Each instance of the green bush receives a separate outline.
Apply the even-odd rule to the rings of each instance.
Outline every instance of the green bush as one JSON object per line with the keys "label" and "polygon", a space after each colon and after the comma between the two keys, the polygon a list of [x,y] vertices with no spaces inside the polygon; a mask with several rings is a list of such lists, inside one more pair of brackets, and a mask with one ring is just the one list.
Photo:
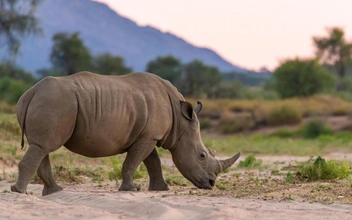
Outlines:
{"label": "green bush", "polygon": [[308,139],[313,139],[318,137],[321,135],[329,135],[333,134],[333,130],[327,126],[325,122],[323,120],[319,119],[314,119],[305,124],[305,125],[302,131],[304,137]]}
{"label": "green bush", "polygon": [[262,160],[258,159],[256,159],[254,155],[248,155],[250,156],[246,157],[244,161],[240,161],[238,165],[238,168],[260,168],[262,164]]}
{"label": "green bush", "polygon": [[2,77],[4,78],[0,78],[0,94],[2,94],[1,97],[2,100],[7,102],[10,104],[16,104],[18,100],[24,92],[30,88],[32,84],[27,83],[21,80],[11,79],[7,77]]}
{"label": "green bush", "polygon": [[279,125],[296,124],[302,121],[302,117],[301,113],[297,111],[297,110],[286,105],[281,105],[281,106],[273,108],[269,113],[267,117],[268,124],[271,125]]}
{"label": "green bush", "polygon": [[348,177],[351,173],[351,171],[349,165],[345,162],[331,161],[327,161],[321,157],[320,156],[313,162],[315,163],[310,162],[303,166],[297,171],[296,175],[300,180],[305,181],[327,180],[338,179],[344,179]]}
{"label": "green bush", "polygon": [[288,98],[296,96],[301,96],[306,97],[320,92],[332,90],[335,86],[336,79],[335,79],[333,74],[328,71],[327,69],[320,65],[318,61],[314,59],[301,59],[297,58],[293,60],[288,60],[283,63],[274,71],[273,76],[273,83],[274,87],[279,94],[283,98]]}

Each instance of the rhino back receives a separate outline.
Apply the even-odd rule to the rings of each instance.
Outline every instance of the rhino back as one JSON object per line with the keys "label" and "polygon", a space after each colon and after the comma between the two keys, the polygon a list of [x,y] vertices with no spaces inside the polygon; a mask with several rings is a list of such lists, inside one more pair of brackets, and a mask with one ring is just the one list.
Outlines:
{"label": "rhino back", "polygon": [[96,157],[107,156],[125,152],[134,142],[141,138],[157,140],[164,139],[171,128],[172,122],[172,112],[168,95],[168,89],[163,80],[153,75],[145,73],[140,73],[123,76],[104,76],[83,72],[67,77],[77,100],[77,115],[75,124],[75,128],[71,137],[65,145],[71,151],[90,157]]}

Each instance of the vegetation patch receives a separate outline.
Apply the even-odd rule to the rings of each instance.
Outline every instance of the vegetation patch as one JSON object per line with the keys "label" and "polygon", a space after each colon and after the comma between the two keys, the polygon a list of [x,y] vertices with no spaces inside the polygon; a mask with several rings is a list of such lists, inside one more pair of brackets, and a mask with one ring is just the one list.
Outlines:
{"label": "vegetation patch", "polygon": [[17,121],[16,116],[15,114],[0,113],[0,133],[2,133],[6,139],[14,139],[14,136],[18,136],[21,134],[21,130]]}
{"label": "vegetation patch", "polygon": [[190,183],[182,176],[178,175],[171,175],[167,176],[165,180],[167,184],[169,184],[171,186],[186,186]]}
{"label": "vegetation patch", "polygon": [[234,133],[242,131],[246,131],[252,129],[255,125],[255,123],[250,113],[236,113],[228,111],[224,111],[221,117],[220,128],[221,132],[226,134],[227,133]]}
{"label": "vegetation patch", "polygon": [[349,166],[346,162],[336,161],[327,161],[321,157],[320,156],[313,162],[310,161],[299,169],[296,174],[297,178],[302,181],[307,181],[328,180],[341,179],[345,179],[351,174],[351,170]]}
{"label": "vegetation patch", "polygon": [[314,119],[305,124],[305,125],[302,130],[303,137],[306,138],[311,139],[316,138],[321,135],[332,135],[333,133],[333,131],[323,120],[319,119]]}
{"label": "vegetation patch", "polygon": [[256,159],[254,155],[248,155],[250,156],[246,157],[244,161],[240,161],[238,165],[238,168],[260,168],[262,165],[262,160],[258,159]]}
{"label": "vegetation patch", "polygon": [[271,109],[271,110],[268,115],[268,119],[267,117],[268,123],[270,125],[276,125],[274,126],[280,125],[284,125],[297,124],[301,122],[302,118],[302,116],[300,112],[293,108],[287,105],[282,105]]}

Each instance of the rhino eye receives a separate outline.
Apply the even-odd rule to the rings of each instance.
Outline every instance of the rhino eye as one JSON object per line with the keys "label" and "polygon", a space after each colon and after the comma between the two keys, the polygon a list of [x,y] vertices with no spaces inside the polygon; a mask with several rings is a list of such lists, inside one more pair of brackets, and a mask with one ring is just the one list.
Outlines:
{"label": "rhino eye", "polygon": [[206,158],[206,153],[204,152],[203,151],[200,155],[200,159],[203,160]]}

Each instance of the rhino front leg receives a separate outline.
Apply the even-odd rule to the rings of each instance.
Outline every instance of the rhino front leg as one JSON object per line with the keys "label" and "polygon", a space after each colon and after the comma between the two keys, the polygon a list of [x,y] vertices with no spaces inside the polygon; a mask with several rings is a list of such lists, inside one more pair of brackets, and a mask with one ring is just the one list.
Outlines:
{"label": "rhino front leg", "polygon": [[154,149],[147,158],[143,161],[147,168],[149,177],[150,178],[149,185],[149,190],[152,191],[162,191],[169,190],[169,188],[164,179],[162,173],[161,162],[158,154],[156,148],[154,148]]}
{"label": "rhino front leg", "polygon": [[51,165],[50,164],[49,155],[45,156],[40,165],[37,171],[37,175],[43,180],[44,184],[44,188],[42,192],[42,194],[43,196],[51,194],[62,190],[62,187],[58,186],[56,182],[52,173]]}
{"label": "rhino front leg", "polygon": [[39,146],[34,144],[30,144],[29,148],[22,159],[18,165],[19,171],[19,176],[17,182],[13,185],[11,187],[11,192],[27,193],[26,189],[31,177],[38,168],[40,164],[43,159],[48,153],[45,151]]}
{"label": "rhino front leg", "polygon": [[155,147],[156,143],[156,141],[139,141],[132,145],[128,151],[127,154],[126,158],[123,164],[122,171],[122,183],[119,189],[119,191],[139,191],[140,189],[136,187],[133,183],[133,179],[134,173],[138,166],[151,152]]}

